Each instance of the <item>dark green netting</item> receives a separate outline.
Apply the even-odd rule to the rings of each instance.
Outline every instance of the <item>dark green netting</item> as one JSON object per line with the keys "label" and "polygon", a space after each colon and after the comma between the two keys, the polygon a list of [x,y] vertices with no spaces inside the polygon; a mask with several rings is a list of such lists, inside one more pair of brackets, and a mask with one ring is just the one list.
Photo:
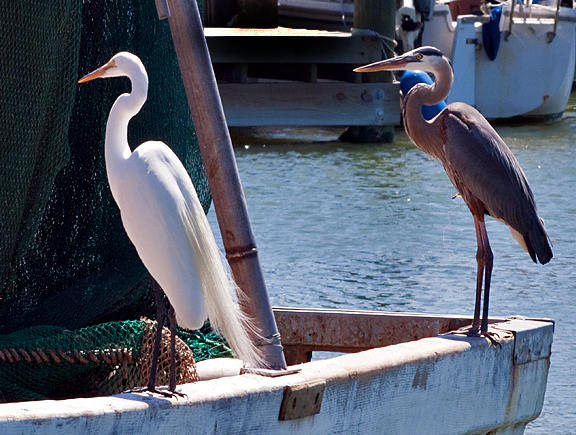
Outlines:
{"label": "dark green netting", "polygon": [[[152,347],[155,323],[138,320],[110,322],[73,330],[52,326],[36,326],[0,336],[0,372],[1,398],[5,401],[51,399],[74,397],[81,397],[115,393],[137,385],[144,385],[147,381],[149,370],[149,360],[141,355],[143,346]],[[201,361],[209,358],[230,356],[230,351],[215,333],[206,326],[197,331],[178,330],[178,335],[192,349],[195,361]],[[168,373],[168,351],[159,378],[166,380]]]}
{"label": "dark green netting", "polygon": [[[209,208],[210,198],[167,21],[158,22],[154,0],[62,0],[51,2],[0,0],[1,51],[0,62],[0,129],[2,136],[0,150],[1,173],[0,202],[3,210],[0,221],[0,334],[11,334],[10,346],[18,346],[14,339],[33,340],[49,331],[92,329],[94,346],[102,339],[109,345],[110,339],[98,336],[103,330],[97,325],[108,321],[107,331],[117,328],[115,342],[137,346],[139,328],[127,334],[124,321],[155,313],[149,290],[150,279],[125,233],[106,179],[103,148],[105,125],[110,107],[119,94],[130,90],[128,79],[99,80],[80,86],[75,83],[79,77],[104,63],[118,51],[126,50],[137,54],[146,66],[150,80],[148,100],[141,112],[130,124],[129,139],[133,146],[150,139],[162,140],[171,146],[189,170],[205,210]],[[17,391],[18,376],[10,377],[7,364],[25,364],[0,362],[0,392]],[[57,376],[45,368],[45,374],[66,383],[63,370]],[[35,391],[36,397],[54,397],[48,386],[46,391]],[[82,375],[82,369],[69,368],[69,377]],[[11,401],[20,399],[10,393]],[[45,381],[54,386],[53,379]],[[34,378],[38,386],[43,382]]]}

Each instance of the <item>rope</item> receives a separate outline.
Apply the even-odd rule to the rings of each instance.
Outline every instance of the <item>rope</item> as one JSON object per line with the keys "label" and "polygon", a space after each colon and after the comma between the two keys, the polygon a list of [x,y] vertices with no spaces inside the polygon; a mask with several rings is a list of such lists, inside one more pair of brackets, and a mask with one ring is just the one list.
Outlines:
{"label": "rope", "polygon": [[50,349],[19,349],[10,348],[6,349],[0,349],[0,362],[7,363],[17,363],[23,361],[40,364],[45,363],[55,363],[59,364],[63,362],[74,363],[104,363],[112,365],[125,364],[131,364],[133,361],[133,356],[131,351],[127,349],[112,349],[89,351],[80,351],[76,350],[70,351],[65,351]]}
{"label": "rope", "polygon": [[281,337],[279,333],[277,333],[264,337],[259,337],[256,343],[257,346],[276,345],[280,345],[281,343]]}
{"label": "rope", "polygon": [[555,16],[554,21],[554,26],[552,32],[548,32],[547,35],[547,43],[551,43],[555,37],[556,36],[557,26],[559,18],[559,13],[561,2],[561,0],[557,0]]}
{"label": "rope", "polygon": [[[178,384],[184,383],[195,382],[199,380],[196,368],[196,363],[193,352],[190,348],[181,338],[176,335],[176,378]],[[148,379],[150,374],[151,360],[157,325],[157,322],[146,319],[145,321],[148,326],[146,333],[143,339],[138,363],[140,375],[142,379]],[[167,384],[168,378],[170,363],[170,344],[171,334],[169,329],[164,326],[163,330],[159,358],[158,356],[157,384]]]}
{"label": "rope", "polygon": [[[364,29],[352,28],[351,31],[353,35],[365,36],[380,39],[382,46],[382,50],[383,58],[386,59],[396,56],[395,55],[394,49],[398,43],[392,38],[384,35],[376,31],[369,29]],[[387,54],[385,49],[387,49],[390,56]]]}
{"label": "rope", "polygon": [[514,13],[514,9],[516,1],[515,0],[511,0],[511,6],[509,20],[509,24],[508,29],[505,33],[504,36],[504,40],[507,41],[512,32],[513,21]]}

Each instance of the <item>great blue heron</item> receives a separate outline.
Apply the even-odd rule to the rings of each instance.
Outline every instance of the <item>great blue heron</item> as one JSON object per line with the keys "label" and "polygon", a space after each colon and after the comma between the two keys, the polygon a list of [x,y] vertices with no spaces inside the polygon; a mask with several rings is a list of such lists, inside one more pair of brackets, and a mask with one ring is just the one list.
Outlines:
{"label": "great blue heron", "polygon": [[[148,78],[145,68],[139,58],[129,52],[120,52],[104,65],[81,79],[80,83],[99,78],[127,76],[132,82],[132,91],[118,97],[111,109],[106,126],[105,145],[106,170],[112,194],[120,210],[123,225],[144,264],[154,279],[154,288],[161,287],[167,296],[179,325],[186,328],[198,329],[208,317],[214,329],[221,332],[239,357],[248,363],[259,364],[261,359],[250,338],[246,320],[234,305],[232,295],[235,285],[225,268],[208,222],[189,175],[176,155],[166,144],[156,141],[144,142],[132,152],[129,146],[127,136],[128,123],[140,110],[147,98]],[[155,391],[155,361],[154,357],[147,389]],[[174,368],[174,344],[172,344],[172,364],[169,390],[175,392]],[[163,321],[159,314],[155,351],[157,358]],[[173,314],[169,324],[174,331],[175,325]]]}
{"label": "great blue heron", "polygon": [[[478,249],[476,254],[477,264],[476,298],[473,324],[468,333],[469,337],[487,333],[489,297],[493,257],[485,226],[484,215],[487,214],[508,225],[512,234],[522,248],[528,252],[534,262],[547,263],[553,256],[548,237],[541,219],[538,215],[533,195],[525,176],[517,160],[508,147],[489,123],[475,108],[463,103],[451,103],[429,122],[422,117],[422,106],[436,104],[447,97],[453,81],[453,72],[449,60],[435,47],[419,47],[400,56],[356,68],[355,72],[367,72],[401,70],[423,70],[434,74],[435,81],[433,85],[417,84],[404,96],[402,113],[406,133],[417,147],[441,162],[448,176],[468,206],[474,218]],[[481,292],[484,282],[484,299],[481,324],[480,319]]]}

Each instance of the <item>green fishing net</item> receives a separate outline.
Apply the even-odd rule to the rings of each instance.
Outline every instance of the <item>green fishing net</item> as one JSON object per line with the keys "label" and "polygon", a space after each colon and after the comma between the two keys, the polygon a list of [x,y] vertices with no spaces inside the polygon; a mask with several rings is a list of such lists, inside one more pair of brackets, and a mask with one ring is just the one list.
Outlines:
{"label": "green fishing net", "polygon": [[[106,362],[106,355],[122,351],[135,361],[139,358],[143,336],[154,325],[139,318],[153,316],[155,311],[150,294],[150,278],[123,229],[117,207],[112,198],[106,178],[103,147],[105,126],[110,107],[118,95],[131,89],[128,79],[100,80],[77,86],[78,78],[106,62],[116,52],[126,50],[137,54],[146,66],[150,81],[148,102],[130,124],[129,141],[133,146],[150,139],[162,140],[174,149],[190,173],[203,206],[208,210],[211,198],[204,173],[167,21],[158,21],[154,0],[62,0],[49,2],[0,0],[1,51],[0,62],[0,163],[0,203],[2,207],[0,222],[0,335],[0,397],[10,401],[69,396],[75,381],[82,380],[81,394],[123,391],[137,381],[126,375],[128,368],[124,367],[119,383],[102,389],[102,379],[108,379],[127,360]],[[208,331],[184,334],[197,358],[229,355],[229,350]],[[56,351],[58,363],[48,354]]]}

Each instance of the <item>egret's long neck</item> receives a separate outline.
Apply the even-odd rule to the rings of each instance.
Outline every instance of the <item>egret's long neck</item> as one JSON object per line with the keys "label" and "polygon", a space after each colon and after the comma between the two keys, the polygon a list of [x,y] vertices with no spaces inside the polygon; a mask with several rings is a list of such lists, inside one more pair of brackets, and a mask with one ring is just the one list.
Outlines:
{"label": "egret's long neck", "polygon": [[422,105],[433,105],[443,100],[448,96],[453,80],[453,76],[452,69],[447,61],[438,64],[433,72],[435,76],[435,81],[434,85],[419,84],[409,91],[404,100],[403,115],[405,129],[408,135],[415,145],[427,153],[435,157],[439,157],[443,145],[441,140],[442,136],[439,131],[440,126],[432,120],[427,122],[422,115]]}
{"label": "egret's long neck", "polygon": [[129,76],[132,84],[132,91],[128,94],[123,94],[119,96],[111,108],[107,122],[105,140],[105,159],[108,178],[114,194],[115,192],[115,179],[123,172],[122,163],[131,156],[131,150],[128,143],[128,126],[130,119],[138,113],[146,100],[148,87],[148,79],[145,71],[143,70]]}

